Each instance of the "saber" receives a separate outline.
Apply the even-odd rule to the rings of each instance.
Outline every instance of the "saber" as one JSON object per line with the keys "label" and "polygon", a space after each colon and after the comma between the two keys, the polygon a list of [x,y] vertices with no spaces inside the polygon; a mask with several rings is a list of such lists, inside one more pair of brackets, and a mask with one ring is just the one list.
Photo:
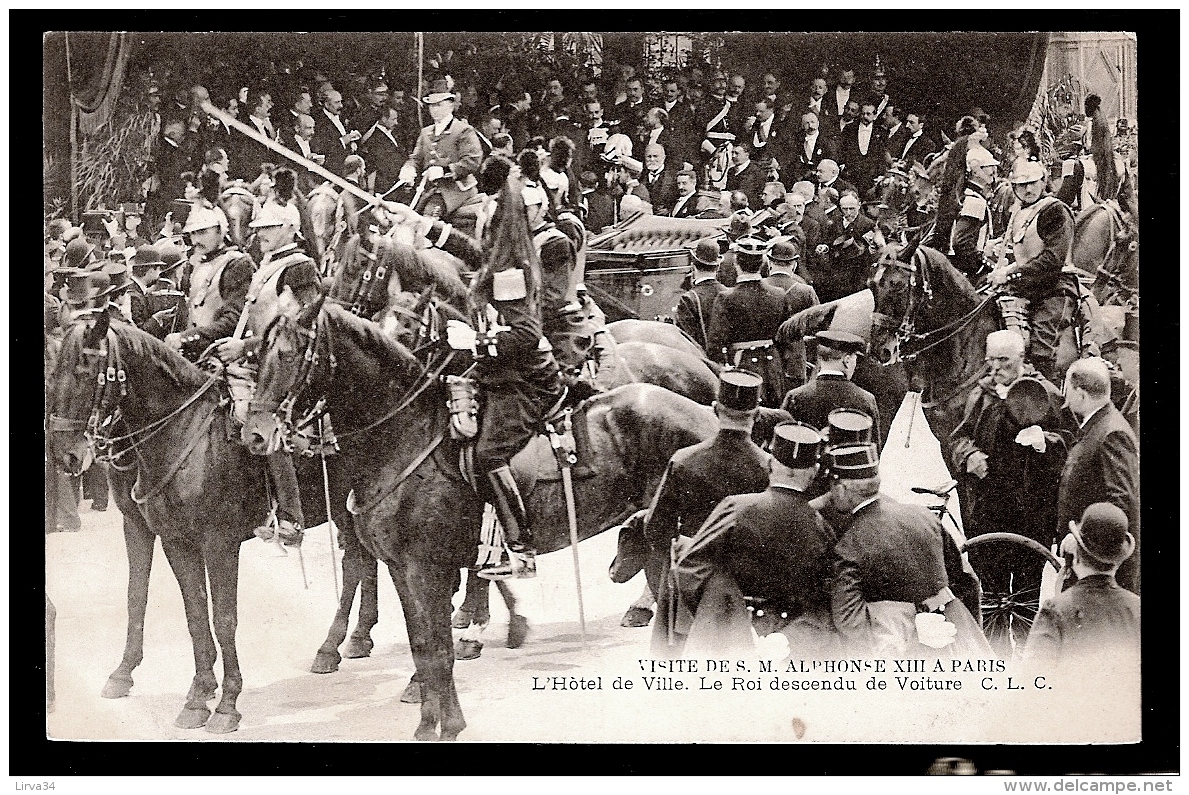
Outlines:
{"label": "saber", "polygon": [[323,417],[319,416],[318,421],[318,429],[320,444],[320,452],[324,497],[326,505],[328,534],[330,541],[331,559],[336,598],[336,604],[341,595],[335,549],[336,547],[334,533],[337,529],[332,518],[331,503],[328,481],[328,471],[325,450],[325,439],[323,433]]}
{"label": "saber", "polygon": [[583,595],[580,572],[578,545],[579,543],[574,493],[572,481],[571,469],[568,465],[561,467],[562,479],[566,504],[573,560],[578,602],[580,631],[583,645],[587,643]]}
{"label": "saber", "polygon": [[371,205],[376,205],[379,201],[375,195],[370,193],[288,148],[270,139],[221,110],[208,101],[204,101],[201,106],[204,111],[234,129],[278,154],[310,171]]}
{"label": "saber", "polygon": [[408,205],[411,209],[415,209],[424,191],[427,181],[427,177],[423,176],[413,196],[409,205]]}

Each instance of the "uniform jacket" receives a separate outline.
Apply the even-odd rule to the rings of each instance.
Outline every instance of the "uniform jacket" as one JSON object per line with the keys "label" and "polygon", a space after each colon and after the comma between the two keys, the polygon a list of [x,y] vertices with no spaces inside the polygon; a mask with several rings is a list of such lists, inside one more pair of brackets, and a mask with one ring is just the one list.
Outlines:
{"label": "uniform jacket", "polygon": [[[1017,208],[1009,225],[1008,233],[1016,253],[1019,278],[1011,282],[1013,290],[1023,297],[1038,303],[1057,291],[1060,274],[1070,250],[1073,234],[1073,218],[1068,208],[1058,200],[1047,201],[1044,196],[1038,201],[1047,203],[1029,223],[1020,223],[1015,213],[1025,212],[1027,208]],[[1032,229],[1043,243],[1043,248],[1033,256],[1025,260],[1020,254],[1021,243],[1029,234]]]}
{"label": "uniform jacket", "polygon": [[[255,269],[255,264],[249,255],[231,247],[213,252],[206,257],[206,262],[227,254],[231,255],[218,277],[218,295],[221,303],[212,321],[191,329],[183,337],[185,349],[199,355],[206,346],[217,340],[231,336],[235,329],[246,302],[246,297]],[[202,300],[196,293],[203,286],[191,283],[191,296]]]}
{"label": "uniform jacket", "polygon": [[[879,429],[879,410],[874,396],[840,374],[832,373],[818,373],[807,383],[790,391],[786,396],[781,407],[792,415],[794,419],[818,429],[827,428],[829,411],[840,408],[862,410],[874,419],[873,429]],[[880,440],[873,438],[877,445]]]}
{"label": "uniform jacket", "polygon": [[709,356],[717,361],[732,362],[732,352],[723,353],[723,349],[735,343],[763,340],[774,340],[781,323],[786,319],[786,297],[783,292],[758,280],[741,281],[718,297],[715,302],[708,331]]}
{"label": "uniform jacket", "polygon": [[445,177],[437,183],[449,211],[464,203],[471,193],[459,188],[455,181],[465,181],[479,172],[482,155],[478,136],[467,122],[453,118],[440,135],[434,135],[434,124],[422,129],[407,164],[411,164],[420,176],[431,166],[438,165],[445,171]]}
{"label": "uniform jacket", "polygon": [[679,297],[675,315],[675,325],[707,351],[706,339],[715,300],[728,289],[715,278],[708,278],[697,283]]}
{"label": "uniform jacket", "polygon": [[[1061,474],[1057,503],[1057,533],[1059,537],[1067,533],[1069,520],[1080,520],[1083,511],[1091,504],[1102,501],[1118,505],[1128,517],[1130,531],[1140,543],[1139,477],[1138,444],[1133,430],[1113,404],[1109,403],[1094,414],[1078,433],[1076,443],[1070,450]],[[1139,546],[1118,572],[1118,581],[1125,588],[1138,592],[1138,566]]]}

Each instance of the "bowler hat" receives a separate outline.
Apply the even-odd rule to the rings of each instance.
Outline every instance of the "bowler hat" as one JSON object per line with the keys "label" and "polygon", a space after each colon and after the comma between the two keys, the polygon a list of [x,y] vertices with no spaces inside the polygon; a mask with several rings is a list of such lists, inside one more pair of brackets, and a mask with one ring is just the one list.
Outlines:
{"label": "bowler hat", "polygon": [[799,260],[799,249],[796,243],[791,240],[781,240],[774,243],[769,253],[770,259],[775,262],[787,262]]}
{"label": "bowler hat", "polygon": [[1080,547],[1096,560],[1111,565],[1122,564],[1134,551],[1136,542],[1132,534],[1128,532],[1128,519],[1122,509],[1112,503],[1098,502],[1087,507],[1083,513],[1080,522],[1072,522],[1070,529]]}
{"label": "bowler hat", "polygon": [[113,297],[121,294],[128,288],[131,283],[127,265],[122,262],[108,262],[103,265],[101,271],[108,277],[109,285],[104,292]]}
{"label": "bowler hat", "polygon": [[157,247],[152,245],[142,245],[137,248],[134,254],[129,260],[129,264],[134,268],[139,268],[157,265],[164,267],[165,264]]}
{"label": "bowler hat", "polygon": [[722,258],[717,241],[710,238],[704,238],[697,242],[691,254],[691,258],[695,262],[695,266],[700,265],[711,267],[716,267],[722,260]]}
{"label": "bowler hat", "polygon": [[170,270],[185,261],[182,251],[175,245],[171,242],[166,241],[157,246],[160,261],[162,262],[162,270]]}
{"label": "bowler hat", "polygon": [[83,268],[87,263],[93,254],[95,247],[86,240],[85,237],[76,237],[69,242],[66,246],[62,261],[63,267],[72,268]]}
{"label": "bowler hat", "polygon": [[878,474],[878,454],[874,444],[862,444],[856,445],[830,448],[826,453],[827,464],[830,471],[833,475],[841,479],[864,479],[873,477]]}
{"label": "bowler hat", "polygon": [[856,409],[844,408],[837,408],[829,412],[827,434],[829,442],[832,447],[859,445],[871,443],[874,423],[873,418],[865,412]]}
{"label": "bowler hat", "polygon": [[448,100],[457,100],[457,95],[450,88],[449,83],[444,79],[434,80],[431,85],[429,93],[420,100],[425,104],[430,105],[439,103]]}
{"label": "bowler hat", "polygon": [[775,459],[785,466],[796,468],[811,467],[817,463],[820,452],[822,438],[819,432],[807,425],[796,422],[783,422],[774,427],[770,450]]}
{"label": "bowler hat", "polygon": [[1005,403],[1007,412],[1020,427],[1039,425],[1050,419],[1053,413],[1053,405],[1048,391],[1040,380],[1030,377],[1022,377],[1013,382],[1007,392]]}
{"label": "bowler hat", "polygon": [[849,332],[831,328],[816,332],[815,339],[820,343],[828,347],[843,353],[859,353],[864,351],[866,344],[864,339]]}
{"label": "bowler hat", "polygon": [[719,377],[719,391],[717,402],[723,407],[738,411],[751,411],[757,408],[759,401],[760,388],[763,383],[762,377],[751,371],[740,369],[729,369],[723,371]]}

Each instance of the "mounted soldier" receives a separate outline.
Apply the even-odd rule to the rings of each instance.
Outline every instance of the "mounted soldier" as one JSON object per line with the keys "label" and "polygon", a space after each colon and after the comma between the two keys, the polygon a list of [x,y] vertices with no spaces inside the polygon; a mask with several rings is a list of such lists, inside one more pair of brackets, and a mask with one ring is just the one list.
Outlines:
{"label": "mounted soldier", "polygon": [[425,188],[418,191],[418,200],[412,209],[432,217],[449,218],[463,205],[471,203],[477,196],[475,175],[479,172],[482,160],[482,151],[477,132],[465,121],[454,118],[453,111],[458,99],[446,80],[434,81],[430,93],[421,99],[428,109],[434,124],[422,128],[412,153],[400,171],[399,180],[412,185],[420,175]]}

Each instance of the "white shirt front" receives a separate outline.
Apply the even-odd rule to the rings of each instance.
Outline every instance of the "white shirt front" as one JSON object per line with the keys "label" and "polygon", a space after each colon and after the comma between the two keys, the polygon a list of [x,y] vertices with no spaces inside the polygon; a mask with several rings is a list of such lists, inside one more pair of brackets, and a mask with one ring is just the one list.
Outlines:
{"label": "white shirt front", "polygon": [[346,135],[346,132],[339,115],[332,114],[324,108],[324,113],[326,116],[340,133],[340,137]]}
{"label": "white shirt front", "polygon": [[805,156],[807,161],[813,161],[813,153],[816,146],[816,142],[819,136],[819,131],[814,131],[814,132],[806,136],[804,146]]}
{"label": "white shirt front", "polygon": [[851,87],[844,88],[841,86],[837,86],[835,96],[837,111],[839,116],[842,115],[849,100],[851,92]]}
{"label": "white shirt front", "polygon": [[815,99],[811,98],[808,103],[808,107],[816,113],[820,115],[821,111],[821,107],[822,99],[820,98]]}
{"label": "white shirt front", "polygon": [[309,141],[299,136],[295,136],[295,139],[298,144],[302,155],[307,159],[311,159],[312,152],[310,148]]}
{"label": "white shirt front", "polygon": [[872,133],[874,128],[874,124],[868,124],[860,123],[858,130],[858,144],[860,154],[864,156],[868,154]]}
{"label": "white shirt front", "polygon": [[920,129],[911,136],[906,143],[902,153],[902,157],[906,156],[909,150],[912,146],[923,134],[923,129]]}

